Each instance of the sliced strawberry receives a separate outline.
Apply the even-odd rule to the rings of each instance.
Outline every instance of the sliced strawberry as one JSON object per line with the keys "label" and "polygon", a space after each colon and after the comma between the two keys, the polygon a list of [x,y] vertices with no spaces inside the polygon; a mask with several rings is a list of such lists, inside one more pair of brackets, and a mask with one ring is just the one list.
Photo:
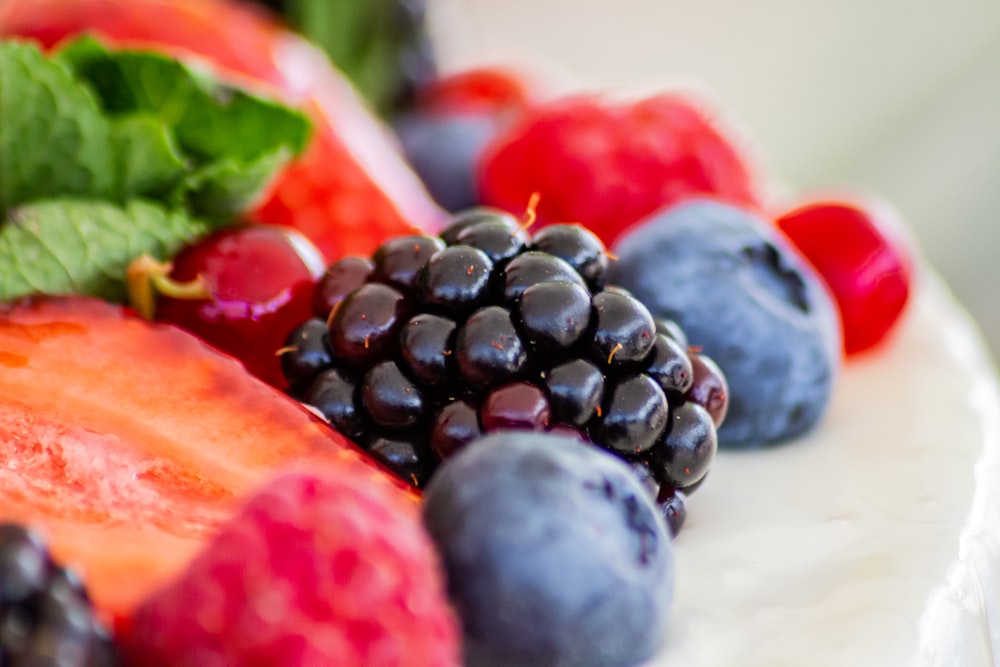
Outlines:
{"label": "sliced strawberry", "polygon": [[229,518],[241,496],[262,483],[277,468],[291,462],[348,468],[407,497],[414,497],[380,470],[355,447],[283,395],[248,375],[236,360],[221,355],[178,328],[147,323],[114,306],[84,297],[32,299],[0,307],[0,440],[0,518],[36,525],[50,541],[56,558],[77,566],[82,572],[97,606],[110,617],[123,618],[149,593],[182,570],[208,537]]}
{"label": "sliced strawberry", "polygon": [[309,236],[330,261],[349,254],[368,255],[387,238],[409,232],[415,227],[434,231],[443,216],[399,154],[386,129],[368,111],[346,79],[331,65],[324,54],[300,37],[281,27],[271,15],[235,0],[20,0],[0,4],[0,35],[30,37],[50,48],[66,38],[84,32],[97,33],[116,45],[159,48],[177,57],[200,59],[234,82],[264,87],[287,103],[307,109],[316,124],[314,139],[304,155],[279,178],[271,194],[254,215],[260,222],[293,226]]}

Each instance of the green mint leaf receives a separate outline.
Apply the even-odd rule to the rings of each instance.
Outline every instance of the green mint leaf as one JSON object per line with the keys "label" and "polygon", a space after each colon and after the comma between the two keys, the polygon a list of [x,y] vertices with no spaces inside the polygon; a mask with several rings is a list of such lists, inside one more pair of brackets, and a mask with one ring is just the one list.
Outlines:
{"label": "green mint leaf", "polygon": [[9,208],[26,202],[62,195],[83,195],[108,199],[116,194],[115,171],[109,146],[110,126],[93,95],[73,79],[69,71],[43,57],[35,47],[11,42],[0,42],[0,217]]}
{"label": "green mint leaf", "polygon": [[231,159],[216,161],[189,175],[183,185],[190,207],[209,220],[228,220],[255,202],[264,190],[265,184],[271,180],[276,169],[288,160],[288,151],[279,150],[272,153],[260,156],[256,161],[249,163],[240,163]]}
{"label": "green mint leaf", "polygon": [[115,157],[116,179],[120,195],[124,198],[144,196],[168,201],[180,185],[189,169],[187,162],[167,127],[153,118],[145,115],[131,115],[117,119],[112,125],[112,153]]}
{"label": "green mint leaf", "polygon": [[[166,56],[152,52],[108,50],[92,39],[83,37],[60,51],[59,59],[94,88],[107,111],[113,114],[143,114],[154,118],[172,132],[179,148],[190,160],[193,173],[212,172],[212,189],[228,193],[225,207],[199,208],[199,202],[205,201],[204,192],[192,192],[190,204],[198,214],[230,218],[248,207],[283,163],[305,148],[310,134],[309,120],[302,114],[282,105],[224,85]],[[269,173],[262,173],[261,166],[270,165]],[[198,177],[188,181],[202,183],[205,179]],[[210,200],[218,203],[222,198],[213,195]],[[214,167],[215,162],[226,166]]]}
{"label": "green mint leaf", "polygon": [[172,211],[153,202],[133,200],[121,207],[104,201],[79,199],[52,199],[11,209],[6,220],[0,221],[0,299],[9,299],[36,292],[63,294],[81,293],[116,301],[125,300],[125,272],[130,261],[144,253],[164,260],[172,257],[187,240],[198,237],[207,231],[206,224],[179,211]]}

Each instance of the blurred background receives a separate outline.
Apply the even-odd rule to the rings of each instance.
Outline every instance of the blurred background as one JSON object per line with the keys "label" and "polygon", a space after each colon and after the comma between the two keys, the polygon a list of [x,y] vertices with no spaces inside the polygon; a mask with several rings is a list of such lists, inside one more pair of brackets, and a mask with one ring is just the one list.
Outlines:
{"label": "blurred background", "polygon": [[485,63],[542,64],[543,69],[578,87],[654,89],[670,82],[698,80],[750,137],[769,170],[796,190],[848,185],[879,194],[895,205],[913,228],[927,257],[979,322],[996,356],[1000,359],[1000,314],[993,288],[1000,282],[1000,59],[1000,3],[996,0],[697,0],[429,0],[430,22],[444,71]]}

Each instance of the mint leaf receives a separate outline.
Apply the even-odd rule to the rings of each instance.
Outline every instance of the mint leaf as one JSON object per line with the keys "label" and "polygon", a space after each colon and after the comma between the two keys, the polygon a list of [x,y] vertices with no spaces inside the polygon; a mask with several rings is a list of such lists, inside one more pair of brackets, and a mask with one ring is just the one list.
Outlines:
{"label": "mint leaf", "polygon": [[11,209],[6,220],[0,221],[0,299],[8,299],[36,292],[63,294],[83,293],[115,301],[125,300],[125,270],[131,260],[144,253],[162,259],[171,258],[187,240],[198,237],[208,231],[205,224],[181,212],[171,211],[152,202],[134,199],[121,207],[104,201],[77,199],[53,199]]}
{"label": "mint leaf", "polygon": [[[84,38],[73,43],[60,52],[58,58],[95,89],[106,110],[115,115],[142,114],[154,118],[172,132],[180,149],[189,157],[195,178],[186,179],[184,183],[200,185],[190,195],[189,204],[197,213],[222,220],[228,220],[249,207],[283,163],[304,149],[310,134],[309,122],[304,115],[281,105],[224,85],[162,54],[136,51],[109,51],[92,39]],[[200,208],[205,201],[212,203],[208,208]]]}
{"label": "mint leaf", "polygon": [[26,202],[62,195],[84,195],[107,199],[116,195],[115,171],[109,146],[110,126],[93,95],[74,81],[69,71],[45,58],[32,46],[10,42],[0,42],[0,217],[7,208]]}
{"label": "mint leaf", "polygon": [[189,169],[187,162],[167,127],[153,118],[143,115],[131,115],[120,118],[112,124],[111,141],[111,152],[115,159],[117,189],[122,198],[145,196],[168,200],[178,188]]}

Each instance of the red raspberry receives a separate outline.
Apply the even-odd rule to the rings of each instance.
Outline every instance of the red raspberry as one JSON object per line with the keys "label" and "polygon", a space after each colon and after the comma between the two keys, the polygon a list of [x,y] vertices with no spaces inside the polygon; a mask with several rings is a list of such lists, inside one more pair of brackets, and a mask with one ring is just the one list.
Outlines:
{"label": "red raspberry", "polygon": [[870,198],[853,202],[837,199],[815,199],[786,212],[777,219],[777,225],[813,265],[832,291],[841,316],[845,354],[851,355],[870,348],[883,339],[899,319],[908,301],[913,272],[912,245],[904,236],[903,226],[896,213],[883,202]]}
{"label": "red raspberry", "polygon": [[435,112],[509,112],[518,113],[527,109],[538,96],[534,81],[522,74],[513,70],[497,67],[481,67],[461,71],[434,81],[420,91],[416,103],[419,110]]}
{"label": "red raspberry", "polygon": [[152,667],[233,667],[327,667],[331,665],[368,665],[410,667],[447,667],[460,665],[460,631],[446,600],[441,567],[413,507],[402,504],[382,487],[344,471],[333,469],[316,472],[295,471],[279,476],[254,497],[194,561],[182,578],[141,605],[123,641],[127,663]]}
{"label": "red raspberry", "polygon": [[480,169],[479,187],[484,203],[521,213],[534,191],[542,195],[537,211],[540,223],[575,222],[591,228],[609,247],[630,226],[657,210],[689,195],[709,194],[746,207],[759,208],[760,201],[755,176],[742,150],[720,129],[712,115],[684,94],[665,93],[635,103],[614,105],[594,96],[567,97],[538,107],[489,146]]}

